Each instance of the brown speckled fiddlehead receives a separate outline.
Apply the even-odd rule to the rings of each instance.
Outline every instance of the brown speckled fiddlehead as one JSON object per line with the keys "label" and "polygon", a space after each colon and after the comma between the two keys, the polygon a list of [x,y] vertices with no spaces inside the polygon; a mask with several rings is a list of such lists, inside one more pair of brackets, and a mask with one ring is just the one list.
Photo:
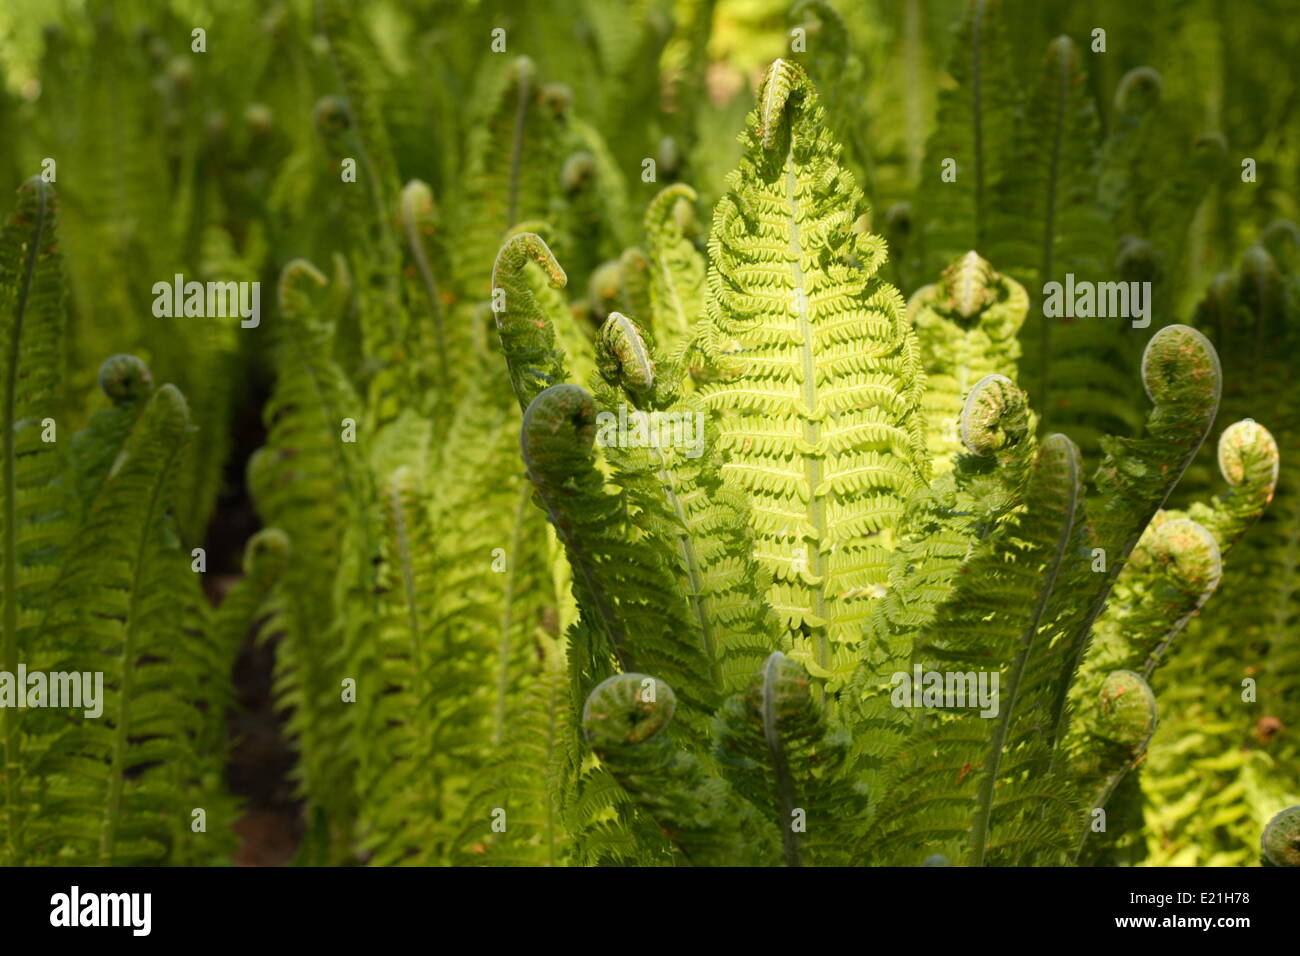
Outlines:
{"label": "brown speckled fiddlehead", "polygon": [[1273,817],[1266,826],[1261,839],[1262,859],[1263,865],[1292,867],[1300,866],[1300,806],[1293,806],[1280,812]]}
{"label": "brown speckled fiddlehead", "polygon": [[548,317],[538,304],[523,272],[530,262],[541,268],[553,287],[563,287],[567,282],[566,275],[545,241],[534,232],[523,232],[508,238],[499,251],[492,272],[493,313],[513,386],[521,408],[525,408],[547,386],[563,382],[567,377],[564,355],[557,347],[555,332]]}
{"label": "brown speckled fiddlehead", "polygon": [[636,323],[616,310],[610,314],[598,332],[596,357],[598,369],[606,382],[621,389],[634,399],[642,398],[653,389],[655,382],[655,366],[651,351]]}
{"label": "brown speckled fiddlehead", "polygon": [[[1069,633],[1065,666],[1057,681],[1050,739],[1054,743],[1064,738],[1068,722],[1067,699],[1076,674],[1087,650],[1093,626],[1104,610],[1116,581],[1140,538],[1199,449],[1217,413],[1222,384],[1219,358],[1204,335],[1182,324],[1162,327],[1147,344],[1141,363],[1143,386],[1154,404],[1143,438],[1102,438],[1105,456],[1095,475],[1086,524],[1080,544],[1082,552],[1065,584],[1080,611],[1067,611],[1058,625]],[[1098,554],[1105,558],[1105,571],[1093,572],[1091,563]]]}
{"label": "brown speckled fiddlehead", "polygon": [[984,377],[971,388],[963,404],[958,423],[961,443],[970,453],[979,456],[993,455],[1018,444],[1024,439],[1029,427],[1029,411],[1024,393],[1006,375],[992,374]]}

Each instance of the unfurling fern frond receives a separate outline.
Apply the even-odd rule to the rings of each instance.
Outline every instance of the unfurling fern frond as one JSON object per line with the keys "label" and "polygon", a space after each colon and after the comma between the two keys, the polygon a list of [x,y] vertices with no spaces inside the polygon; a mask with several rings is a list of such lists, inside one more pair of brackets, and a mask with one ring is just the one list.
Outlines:
{"label": "unfurling fern frond", "polygon": [[69,548],[41,631],[45,636],[44,664],[52,669],[103,672],[102,715],[89,715],[53,740],[34,769],[51,777],[43,817],[27,838],[57,859],[59,846],[79,862],[109,864],[161,862],[184,850],[177,844],[189,838],[189,795],[201,772],[194,744],[208,739],[197,704],[201,698],[195,641],[206,638],[204,605],[186,558],[177,546],[167,507],[190,428],[186,404],[174,386],[163,386],[149,400]]}
{"label": "unfurling fern frond", "polygon": [[781,833],[785,864],[843,865],[862,862],[854,852],[865,818],[867,799],[864,786],[849,773],[850,738],[845,728],[834,726],[813,696],[810,678],[799,664],[775,650],[744,692],[731,698],[718,715],[717,755],[722,771],[734,788],[760,811],[762,818]]}
{"label": "unfurling fern frond", "polygon": [[596,411],[590,395],[575,385],[554,385],[534,397],[525,414],[521,440],[524,461],[539,498],[565,548],[573,573],[573,587],[590,629],[604,639],[593,649],[592,674],[609,673],[612,661],[627,671],[643,666],[674,675],[689,706],[686,721],[698,721],[698,714],[710,712],[714,690],[708,678],[709,664],[670,573],[672,554],[652,538],[638,539],[632,532],[624,497],[609,493],[595,464]]}
{"label": "unfurling fern frond", "polygon": [[816,94],[799,67],[780,59],[769,68],[748,123],[745,154],[714,214],[706,308],[712,338],[731,354],[732,374],[698,388],[705,407],[718,414],[725,481],[749,499],[756,536],[756,556],[773,574],[768,600],[792,637],[794,655],[817,679],[846,680],[871,589],[886,582],[891,536],[907,496],[927,474],[919,411],[921,379],[915,339],[906,323],[901,296],[875,275],[885,260],[884,240],[853,228],[864,210],[860,191],[839,164],[840,147],[828,136]]}
{"label": "unfurling fern frond", "polygon": [[687,338],[694,324],[703,312],[706,263],[687,234],[687,229],[694,225],[694,203],[697,198],[695,191],[685,184],[675,184],[662,190],[647,207],[644,223],[650,269],[651,326],[662,347],[670,352]]}
{"label": "unfurling fern frond", "polygon": [[[915,205],[918,226],[915,244],[920,253],[912,275],[932,276],[971,248],[988,254],[996,232],[998,185],[1009,174],[1013,159],[1018,99],[1004,14],[995,0],[969,0],[967,13],[958,30],[947,69],[956,86],[940,92],[936,126],[927,144],[920,190]],[[945,164],[954,163],[955,181],[945,175]]]}
{"label": "unfurling fern frond", "polygon": [[951,467],[951,458],[961,447],[957,429],[963,399],[973,384],[990,373],[1014,377],[1020,352],[1017,335],[1028,311],[1029,297],[1020,283],[999,274],[973,250],[946,267],[938,283],[920,288],[908,303],[908,316],[917,334],[926,380],[924,406],[929,453],[933,469],[941,472]]}
{"label": "unfurling fern frond", "polygon": [[695,865],[716,865],[736,862],[742,855],[762,848],[744,840],[740,825],[745,816],[737,811],[735,798],[696,754],[675,745],[669,728],[678,704],[674,692],[666,682],[637,672],[613,675],[591,690],[582,711],[582,726],[587,741],[604,766],[643,813],[651,817],[686,860]]}

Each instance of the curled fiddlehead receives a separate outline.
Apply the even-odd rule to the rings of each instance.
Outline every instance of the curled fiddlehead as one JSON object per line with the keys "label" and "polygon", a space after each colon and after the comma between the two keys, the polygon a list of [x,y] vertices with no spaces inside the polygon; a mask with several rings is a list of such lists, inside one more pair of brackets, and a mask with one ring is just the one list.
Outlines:
{"label": "curled fiddlehead", "polygon": [[974,385],[966,398],[959,420],[961,442],[973,455],[988,456],[1018,444],[1028,432],[1028,406],[1023,392],[1006,375],[995,374],[986,376]]}
{"label": "curled fiddlehead", "polygon": [[597,754],[602,756],[612,749],[642,743],[657,735],[668,726],[676,710],[677,702],[675,692],[665,683],[640,673],[626,673],[611,676],[595,687],[585,702],[582,715],[582,725],[585,737]]}
{"label": "curled fiddlehead", "polygon": [[1266,826],[1261,839],[1263,861],[1269,866],[1300,866],[1300,806],[1293,806],[1282,811],[1274,816]]}
{"label": "curled fiddlehead", "polygon": [[119,407],[134,406],[147,399],[152,394],[154,383],[149,367],[135,355],[119,354],[106,359],[101,365],[98,375],[98,384],[105,395]]}
{"label": "curled fiddlehead", "polygon": [[596,412],[591,396],[578,385],[560,384],[545,389],[531,402],[525,412],[521,437],[521,450],[530,474],[541,487],[555,481],[560,483],[577,471],[575,465],[589,462],[594,448]]}
{"label": "curled fiddlehead", "polygon": [[251,537],[246,545],[243,560],[243,568],[245,575],[263,582],[268,586],[278,579],[288,562],[290,555],[290,542],[287,534],[278,528],[263,528]]}
{"label": "curled fiddlehead", "polygon": [[1138,754],[1145,746],[1156,728],[1157,714],[1155,696],[1143,676],[1132,670],[1117,670],[1108,675],[1099,693],[1097,714],[1093,731],[1099,737],[1125,749],[1132,756]]}
{"label": "curled fiddlehead", "polygon": [[1229,487],[1225,492],[1215,496],[1208,505],[1196,502],[1188,510],[1188,515],[1202,524],[1214,535],[1221,549],[1228,550],[1260,518],[1273,499],[1279,478],[1280,456],[1277,442],[1267,428],[1251,419],[1243,419],[1231,425],[1221,434],[1217,450],[1217,462],[1224,480]]}
{"label": "curled fiddlehead", "polygon": [[619,312],[611,312],[599,331],[597,341],[597,365],[604,379],[612,385],[622,388],[632,396],[641,396],[651,391],[655,382],[655,365],[649,348],[640,330],[633,321]]}
{"label": "curled fiddlehead", "polygon": [[566,160],[561,171],[561,184],[564,191],[569,194],[575,193],[586,188],[596,179],[596,165],[594,156],[587,150],[581,150],[570,155]]}
{"label": "curled fiddlehead", "polygon": [[512,236],[502,245],[496,258],[492,273],[493,311],[514,390],[522,408],[526,408],[535,396],[549,385],[564,381],[567,376],[563,354],[557,347],[554,328],[537,301],[526,279],[525,269],[530,262],[540,267],[553,288],[566,286],[567,276],[545,241],[534,232],[523,232]]}
{"label": "curled fiddlehead", "polygon": [[732,863],[744,844],[735,839],[736,812],[724,803],[724,789],[693,754],[681,748],[669,729],[678,705],[676,695],[665,681],[639,673],[623,673],[606,678],[589,693],[582,711],[582,732],[604,767],[628,795],[639,810],[649,816],[689,863]]}
{"label": "curled fiddlehead", "polygon": [[1115,96],[1115,107],[1117,112],[1126,117],[1139,117],[1158,104],[1163,95],[1163,79],[1159,72],[1148,66],[1138,66],[1125,73],[1117,86]]}
{"label": "curled fiddlehead", "polygon": [[[1157,723],[1157,707],[1154,694],[1144,676],[1132,670],[1117,670],[1108,674],[1097,696],[1090,728],[1087,780],[1099,788],[1090,806],[1091,812],[1104,811],[1126,779],[1132,784],[1135,779],[1128,776],[1144,757]],[[1081,834],[1076,860],[1083,857],[1084,851],[1105,852],[1096,842],[1090,845],[1091,827],[1086,827]],[[1107,842],[1121,845],[1133,836],[1120,827],[1117,832],[1101,831],[1107,834]],[[1114,816],[1123,819],[1127,808],[1122,806],[1113,811]]]}
{"label": "curled fiddlehead", "polygon": [[989,374],[1014,375],[1020,352],[1017,334],[1028,312],[1029,298],[1021,284],[994,271],[988,262],[971,250],[946,267],[938,282],[919,289],[908,302],[908,317],[915,329],[927,383],[923,404],[930,457],[937,470],[946,471],[960,446],[955,427],[961,412],[962,401],[972,384]]}
{"label": "curled fiddlehead", "polygon": [[1169,404],[1185,405],[1208,411],[1216,408],[1221,390],[1221,368],[1217,352],[1203,334],[1188,326],[1175,324],[1162,328],[1151,339],[1143,353],[1140,370],[1145,391],[1149,399],[1158,406]]}

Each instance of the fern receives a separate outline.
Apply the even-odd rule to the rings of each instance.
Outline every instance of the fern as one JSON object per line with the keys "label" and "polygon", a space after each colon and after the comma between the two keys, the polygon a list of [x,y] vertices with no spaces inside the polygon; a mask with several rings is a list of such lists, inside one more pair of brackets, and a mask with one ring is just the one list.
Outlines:
{"label": "fern", "polygon": [[728,351],[736,354],[734,375],[699,388],[705,407],[719,412],[725,481],[749,497],[756,534],[756,554],[773,575],[768,600],[795,641],[793,654],[815,677],[842,682],[852,664],[847,648],[855,639],[871,589],[884,583],[890,532],[906,496],[926,474],[916,415],[921,384],[915,340],[906,326],[898,292],[873,276],[886,259],[882,240],[855,230],[862,196],[838,164],[839,147],[827,135],[817,97],[800,68],[780,59],[768,71],[747,125],[745,157],[715,213],[705,314]]}
{"label": "fern", "polygon": [[[0,237],[0,314],[3,318],[3,394],[4,398],[3,495],[3,671],[16,674],[20,661],[32,651],[33,630],[45,606],[68,521],[55,479],[60,463],[56,445],[40,439],[44,424],[55,412],[61,386],[62,337],[65,320],[57,238],[57,209],[52,189],[37,176],[20,188],[17,208]],[[6,860],[13,864],[23,858],[25,816],[20,798],[21,713],[13,707],[1,709],[6,772],[4,791]]]}
{"label": "fern", "polygon": [[946,267],[938,283],[918,290],[909,301],[908,314],[918,337],[927,385],[924,401],[928,448],[934,470],[947,470],[951,456],[960,449],[958,423],[964,396],[974,383],[989,374],[1014,375],[1020,350],[1016,336],[1028,310],[1028,297],[1023,287],[1010,278],[998,275],[986,261],[973,251]]}

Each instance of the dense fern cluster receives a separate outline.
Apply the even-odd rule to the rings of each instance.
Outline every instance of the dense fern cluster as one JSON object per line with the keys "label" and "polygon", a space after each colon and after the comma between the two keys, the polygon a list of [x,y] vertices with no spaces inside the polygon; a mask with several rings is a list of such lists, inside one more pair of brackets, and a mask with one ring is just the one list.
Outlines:
{"label": "dense fern cluster", "polygon": [[[1262,89],[1287,40],[1249,19],[1257,47],[1217,46],[1207,106],[1178,51],[1202,52],[1212,4],[1182,27],[1123,5],[974,0],[928,3],[590,0],[554,3],[237,2],[201,23],[177,0],[141,16],[132,4],[93,3],[85,23],[52,22],[31,56],[38,84],[0,89],[0,161],[0,174],[26,180],[0,238],[3,620],[0,671],[102,674],[102,712],[0,706],[0,863],[226,863],[240,806],[224,781],[235,662],[251,635],[273,649],[275,698],[294,748],[304,865],[1002,865],[1297,862],[1300,623],[1300,401],[1287,363],[1300,344],[1300,158],[1292,142],[1241,112],[1256,99],[1276,126],[1295,125],[1293,89]],[[148,290],[174,276],[264,286],[262,321],[156,315]],[[1048,309],[1048,286],[1068,281],[1150,283],[1149,323]],[[259,519],[228,589],[211,582],[224,515],[246,493]]]}

